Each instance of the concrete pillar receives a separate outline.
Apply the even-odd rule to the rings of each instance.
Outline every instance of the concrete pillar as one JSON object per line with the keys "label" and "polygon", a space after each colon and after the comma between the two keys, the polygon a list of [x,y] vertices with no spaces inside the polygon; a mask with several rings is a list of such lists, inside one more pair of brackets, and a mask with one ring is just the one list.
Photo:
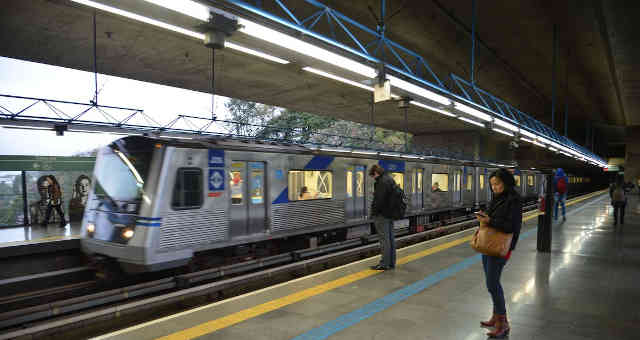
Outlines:
{"label": "concrete pillar", "polygon": [[640,178],[640,126],[632,126],[626,128],[626,151],[624,169],[624,173],[625,181],[630,181],[637,185]]}

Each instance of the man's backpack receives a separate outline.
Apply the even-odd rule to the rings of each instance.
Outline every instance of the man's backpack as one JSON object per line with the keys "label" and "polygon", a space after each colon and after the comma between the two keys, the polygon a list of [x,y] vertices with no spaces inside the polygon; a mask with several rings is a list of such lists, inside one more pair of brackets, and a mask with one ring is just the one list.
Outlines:
{"label": "man's backpack", "polygon": [[391,193],[389,201],[389,208],[390,215],[389,217],[396,220],[404,218],[406,210],[408,204],[408,200],[403,190],[394,182],[394,187]]}
{"label": "man's backpack", "polygon": [[565,194],[567,191],[567,185],[565,177],[560,177],[557,181],[557,192],[561,194]]}
{"label": "man's backpack", "polygon": [[616,186],[614,189],[612,196],[612,200],[615,202],[624,202],[625,200],[625,196],[624,189],[620,186]]}

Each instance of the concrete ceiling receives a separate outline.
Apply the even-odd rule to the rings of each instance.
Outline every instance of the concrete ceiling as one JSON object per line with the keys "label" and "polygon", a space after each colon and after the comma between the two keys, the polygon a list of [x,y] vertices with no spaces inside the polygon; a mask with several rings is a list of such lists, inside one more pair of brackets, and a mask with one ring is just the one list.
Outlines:
{"label": "concrete ceiling", "polygon": [[[565,103],[568,103],[569,119],[568,136],[582,145],[591,141],[586,134],[591,123],[619,126],[640,125],[638,74],[635,70],[640,47],[635,43],[632,19],[640,15],[637,1],[572,0],[554,2],[524,1],[478,1],[476,76],[478,85],[551,126],[553,24],[558,24],[559,42],[555,128],[563,130]],[[370,96],[368,92],[301,71],[302,66],[312,66],[355,77],[303,55],[262,45],[268,51],[292,61],[290,65],[280,65],[227,49],[216,52],[216,92],[221,95],[249,100],[366,123],[370,122]],[[97,59],[99,72],[112,75],[206,92],[210,89],[210,51],[195,39],[99,11],[97,19]],[[0,16],[0,55],[89,71],[93,71],[93,44],[92,9],[63,0],[4,0]],[[450,72],[469,79],[471,41],[467,33],[471,28],[472,9],[470,0],[436,0],[414,1],[388,0],[388,13],[396,13],[386,24],[389,38],[425,57],[437,75],[452,89],[452,85],[447,79]],[[427,110],[412,107],[409,111],[409,129],[414,135],[470,130],[468,125]],[[325,4],[374,29],[376,23],[368,8],[379,14],[380,0],[324,0]],[[199,23],[189,18],[136,0],[113,1],[101,1],[138,10],[157,18],[185,27],[193,27]],[[374,121],[376,125],[399,130],[404,130],[404,118],[393,102],[375,106]],[[233,40],[258,48],[264,43],[237,33]],[[597,132],[596,145],[606,145],[608,129]],[[288,1],[290,7],[302,6],[302,2]],[[273,1],[262,1],[265,7],[275,6]],[[606,147],[595,151],[607,152]]]}

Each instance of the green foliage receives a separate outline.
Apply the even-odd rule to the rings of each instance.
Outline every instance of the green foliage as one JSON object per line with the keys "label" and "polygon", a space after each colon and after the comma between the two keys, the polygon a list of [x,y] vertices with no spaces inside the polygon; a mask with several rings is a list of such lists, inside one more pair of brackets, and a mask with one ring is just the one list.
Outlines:
{"label": "green foliage", "polygon": [[[342,145],[346,147],[373,148],[392,150],[404,150],[405,140],[405,133],[376,127],[373,132],[370,125],[335,119],[330,117],[291,110],[278,111],[275,107],[236,99],[232,99],[225,104],[231,115],[231,120],[239,124],[228,123],[227,130],[231,133],[239,135],[264,139],[282,139],[298,143],[313,143],[335,145]],[[251,124],[264,126],[251,126]],[[409,136],[409,144],[411,141],[411,136]]]}

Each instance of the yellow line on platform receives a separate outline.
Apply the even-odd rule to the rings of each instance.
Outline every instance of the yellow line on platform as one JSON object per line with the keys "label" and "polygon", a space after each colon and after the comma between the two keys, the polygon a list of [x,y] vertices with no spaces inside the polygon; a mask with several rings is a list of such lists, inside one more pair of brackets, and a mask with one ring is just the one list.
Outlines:
{"label": "yellow line on platform", "polygon": [[[158,338],[155,340],[178,340],[191,339],[211,333],[269,312],[323,293],[377,274],[381,273],[381,271],[367,269],[353,274],[282,297],[223,317],[203,323],[199,325]],[[472,238],[472,234],[459,239],[442,244],[414,254],[403,257],[397,260],[398,265],[404,264],[467,242]],[[600,194],[605,191],[590,194],[567,202],[568,206]],[[539,211],[523,218],[523,222],[530,220],[541,214]]]}

